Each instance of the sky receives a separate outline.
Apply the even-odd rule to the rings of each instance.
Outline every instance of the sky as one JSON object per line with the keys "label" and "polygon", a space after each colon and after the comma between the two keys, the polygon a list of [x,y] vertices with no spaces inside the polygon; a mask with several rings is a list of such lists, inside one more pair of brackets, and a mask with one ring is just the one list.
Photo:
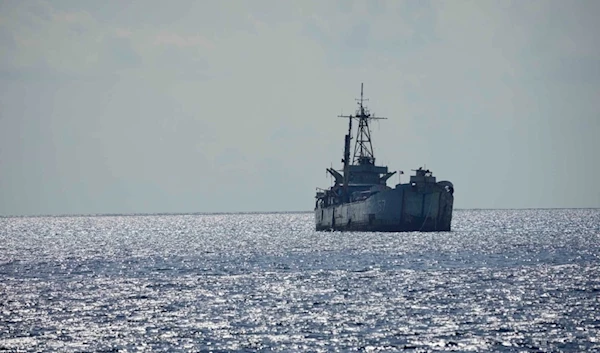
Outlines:
{"label": "sky", "polygon": [[[5,0],[0,2],[0,215],[307,211],[313,209],[315,188],[331,186],[326,167],[340,168],[347,121],[336,116],[355,112],[362,82],[371,112],[387,118],[371,125],[376,162],[406,173],[399,179],[406,183],[411,170],[425,165],[440,180],[449,180],[455,185],[455,208],[541,208],[600,207],[600,35],[600,1],[483,1],[362,1],[340,0],[264,1],[260,0],[188,1]],[[392,187],[400,180],[394,175],[387,184]]]}

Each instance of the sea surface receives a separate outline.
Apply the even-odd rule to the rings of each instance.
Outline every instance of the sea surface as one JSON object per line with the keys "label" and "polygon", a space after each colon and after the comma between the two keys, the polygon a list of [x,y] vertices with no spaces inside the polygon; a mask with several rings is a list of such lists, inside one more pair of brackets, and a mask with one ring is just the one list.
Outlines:
{"label": "sea surface", "polygon": [[401,351],[600,352],[600,209],[530,209],[526,210],[455,210],[451,233],[371,233],[315,232],[312,213],[29,217],[0,218],[0,351],[21,352],[122,352],[339,351]]}

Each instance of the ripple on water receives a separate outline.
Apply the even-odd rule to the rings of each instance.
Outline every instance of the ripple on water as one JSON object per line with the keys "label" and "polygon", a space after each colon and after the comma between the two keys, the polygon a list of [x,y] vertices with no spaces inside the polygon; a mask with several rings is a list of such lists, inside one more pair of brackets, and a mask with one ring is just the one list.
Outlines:
{"label": "ripple on water", "polygon": [[332,350],[401,351],[587,351],[600,350],[600,295],[600,210],[460,210],[455,213],[452,233],[367,233],[313,232],[312,214],[267,214],[0,218],[0,323],[0,349],[11,351],[105,351],[118,350],[181,351]]}

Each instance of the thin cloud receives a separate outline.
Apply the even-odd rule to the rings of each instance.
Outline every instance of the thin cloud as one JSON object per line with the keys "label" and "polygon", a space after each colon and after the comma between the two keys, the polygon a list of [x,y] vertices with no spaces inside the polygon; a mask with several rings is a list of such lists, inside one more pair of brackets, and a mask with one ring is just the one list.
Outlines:
{"label": "thin cloud", "polygon": [[[117,212],[274,210],[310,208],[313,187],[327,185],[323,168],[339,165],[341,138],[347,125],[335,115],[352,112],[361,81],[374,113],[390,118],[373,126],[378,160],[405,171],[426,164],[441,178],[453,181],[459,191],[456,207],[598,206],[597,164],[589,163],[598,147],[599,88],[596,1],[467,2],[388,1],[370,2],[327,1],[179,2],[175,5],[156,0],[137,2],[54,2],[0,1],[0,114],[0,151],[22,151],[4,154],[0,191],[0,214]],[[71,157],[92,156],[89,163],[75,163]],[[573,185],[565,196],[550,191]],[[579,170],[578,183],[572,184],[570,170]],[[273,190],[285,190],[285,197],[273,196]],[[57,149],[49,148],[48,130]],[[162,193],[146,197],[159,187]]]}
{"label": "thin cloud", "polygon": [[76,11],[74,12],[56,12],[52,14],[52,17],[55,22],[61,22],[73,24],[87,24],[95,22],[94,18],[90,14],[89,12],[85,11]]}
{"label": "thin cloud", "polygon": [[180,48],[201,47],[208,49],[213,49],[214,46],[212,42],[206,38],[200,35],[189,35],[187,36],[174,33],[161,33],[156,35],[154,41],[154,45],[160,46],[163,45],[168,45],[175,46]]}
{"label": "thin cloud", "polygon": [[123,38],[132,38],[133,33],[131,30],[122,28],[115,28],[113,31],[113,32],[116,37]]}

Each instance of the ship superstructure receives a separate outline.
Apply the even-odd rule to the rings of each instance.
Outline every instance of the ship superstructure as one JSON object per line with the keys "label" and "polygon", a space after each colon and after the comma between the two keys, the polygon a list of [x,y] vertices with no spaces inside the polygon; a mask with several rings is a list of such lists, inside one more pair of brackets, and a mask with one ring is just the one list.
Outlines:
{"label": "ship superstructure", "polygon": [[[326,169],[334,180],[334,185],[327,189],[318,189],[316,196],[315,216],[316,230],[403,231],[450,231],[454,189],[452,184],[448,181],[437,182],[431,171],[418,168],[408,184],[397,184],[394,188],[387,187],[387,182],[397,171],[389,172],[387,166],[376,166],[371,136],[370,121],[386,118],[373,116],[364,104],[363,87],[361,83],[361,93],[355,115],[340,115],[339,117],[348,119],[348,131],[344,140],[343,169],[339,171],[332,168]],[[356,135],[352,157],[350,159],[351,143],[353,133],[353,122],[357,123]]]}

